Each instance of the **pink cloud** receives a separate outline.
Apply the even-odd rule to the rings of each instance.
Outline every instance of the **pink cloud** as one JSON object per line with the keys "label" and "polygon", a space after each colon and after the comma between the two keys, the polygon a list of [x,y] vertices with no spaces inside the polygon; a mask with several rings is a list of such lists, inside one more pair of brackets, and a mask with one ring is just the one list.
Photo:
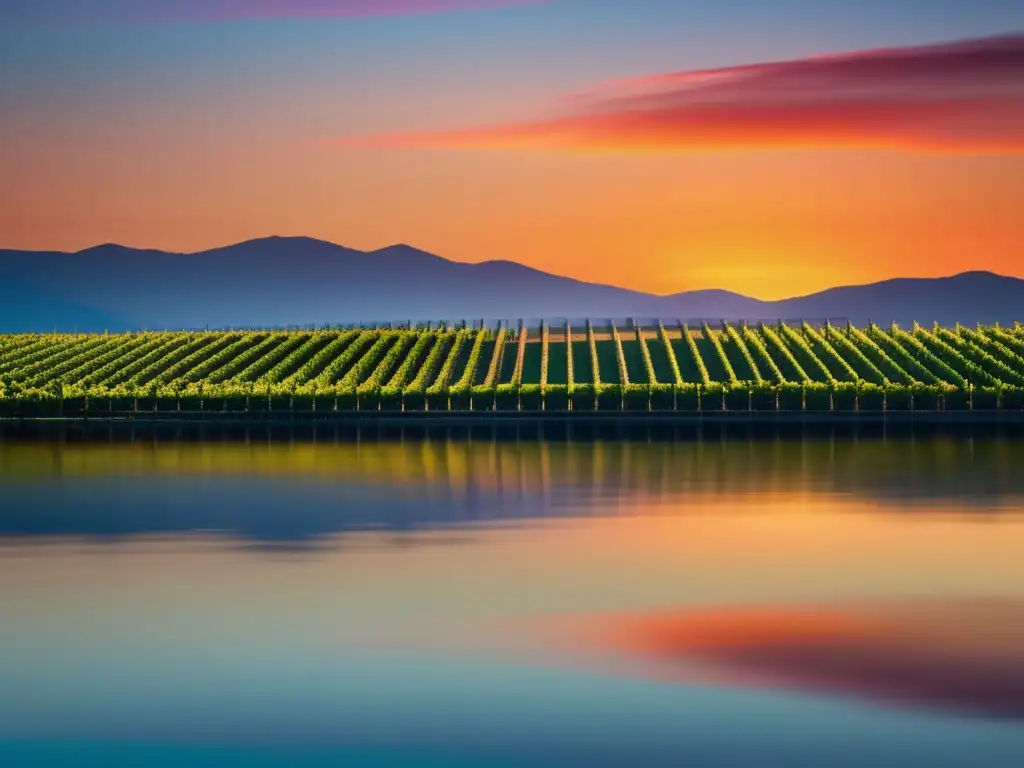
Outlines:
{"label": "pink cloud", "polygon": [[565,108],[553,116],[512,123],[434,132],[411,132],[340,139],[338,143],[351,146],[381,146],[581,149],[586,150],[681,150],[718,147],[737,148],[824,146],[861,146],[928,150],[1024,152],[1024,35],[1013,35],[926,46],[865,51],[707,70],[673,73],[603,84],[565,100]]}

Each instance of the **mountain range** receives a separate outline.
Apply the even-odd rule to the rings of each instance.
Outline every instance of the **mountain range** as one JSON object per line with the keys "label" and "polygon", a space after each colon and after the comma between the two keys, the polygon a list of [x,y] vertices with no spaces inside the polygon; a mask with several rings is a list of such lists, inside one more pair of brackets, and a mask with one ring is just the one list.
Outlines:
{"label": "mountain range", "polygon": [[101,245],[74,253],[0,250],[0,332],[189,328],[266,327],[371,322],[480,319],[632,318],[760,320],[837,318],[855,322],[971,324],[1024,320],[1024,280],[978,271],[937,278],[900,278],[864,285],[840,287],[779,301],[764,301],[723,290],[698,290],[662,296],[553,275],[509,261],[454,262],[404,244],[367,252],[305,237],[270,237],[191,254],[135,249],[113,244]]}

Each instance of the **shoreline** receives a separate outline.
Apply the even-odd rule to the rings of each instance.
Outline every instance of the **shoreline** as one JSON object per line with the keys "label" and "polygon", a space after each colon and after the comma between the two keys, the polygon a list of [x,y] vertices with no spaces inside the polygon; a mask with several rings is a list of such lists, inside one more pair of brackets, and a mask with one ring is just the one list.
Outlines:
{"label": "shoreline", "polygon": [[159,426],[311,426],[322,425],[357,426],[361,425],[394,427],[421,426],[612,425],[635,426],[746,426],[759,427],[786,426],[835,427],[869,425],[874,426],[1024,426],[1024,410],[981,409],[977,410],[935,411],[890,410],[886,411],[521,411],[404,411],[238,412],[128,412],[82,416],[31,417],[1,417],[0,426],[34,425]]}

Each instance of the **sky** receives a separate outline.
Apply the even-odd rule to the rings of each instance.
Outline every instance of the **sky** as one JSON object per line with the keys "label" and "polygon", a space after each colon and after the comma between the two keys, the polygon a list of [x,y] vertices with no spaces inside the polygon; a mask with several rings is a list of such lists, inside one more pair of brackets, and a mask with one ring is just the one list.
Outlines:
{"label": "sky", "polygon": [[458,261],[512,260],[554,273],[663,294],[699,288],[724,288],[769,300],[897,276],[939,276],[978,268],[1024,277],[1024,3],[1013,0],[776,0],[126,0],[3,0],[0,20],[0,248],[77,251],[103,242],[190,252],[269,235],[306,235],[369,251],[401,241]]}

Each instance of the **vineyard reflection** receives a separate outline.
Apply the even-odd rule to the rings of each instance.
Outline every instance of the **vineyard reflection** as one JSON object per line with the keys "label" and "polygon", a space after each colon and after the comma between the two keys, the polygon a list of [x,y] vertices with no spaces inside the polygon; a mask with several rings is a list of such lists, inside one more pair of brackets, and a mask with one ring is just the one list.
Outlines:
{"label": "vineyard reflection", "polygon": [[[352,530],[402,530],[533,518],[631,514],[642,508],[646,514],[675,514],[728,501],[756,503],[758,499],[877,502],[892,510],[1016,510],[1024,506],[1024,447],[1015,435],[831,433],[780,435],[693,433],[682,439],[652,439],[651,434],[626,435],[624,439],[545,439],[467,434],[459,437],[413,431],[387,434],[328,430],[140,431],[103,429],[56,434],[7,433],[0,442],[0,484],[11,502],[0,520],[0,536],[56,535],[117,536],[213,529],[256,541],[301,543]],[[217,504],[203,495],[216,482]],[[89,487],[69,505],[68,492]]]}
{"label": "vineyard reflection", "polygon": [[[945,432],[759,433],[706,430],[571,433],[348,429],[14,429],[8,424],[0,443],[0,765],[19,764],[19,740],[88,741],[102,748],[149,742],[157,754],[169,743],[410,748],[446,744],[476,765],[513,752],[523,765],[980,765],[1018,767],[1024,744],[1024,559],[1024,446],[1015,434]],[[367,764],[335,755],[315,764]]]}

